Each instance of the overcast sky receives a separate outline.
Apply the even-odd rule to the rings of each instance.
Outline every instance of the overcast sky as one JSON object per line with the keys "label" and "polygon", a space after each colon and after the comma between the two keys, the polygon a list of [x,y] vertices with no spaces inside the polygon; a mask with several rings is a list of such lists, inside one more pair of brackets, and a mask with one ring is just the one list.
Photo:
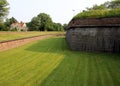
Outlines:
{"label": "overcast sky", "polygon": [[[35,16],[36,16],[40,13],[45,13],[49,14],[53,21],[57,23],[58,23],[58,22],[62,24],[67,23],[72,19],[72,17],[78,13],[83,10],[87,7],[91,7],[95,4],[99,4],[98,5],[107,1],[112,1],[110,0],[6,0],[8,1],[10,5],[9,4],[10,8],[10,12],[8,18],[14,17],[15,18],[19,21],[28,22]],[[73,11],[74,10],[76,11]]]}

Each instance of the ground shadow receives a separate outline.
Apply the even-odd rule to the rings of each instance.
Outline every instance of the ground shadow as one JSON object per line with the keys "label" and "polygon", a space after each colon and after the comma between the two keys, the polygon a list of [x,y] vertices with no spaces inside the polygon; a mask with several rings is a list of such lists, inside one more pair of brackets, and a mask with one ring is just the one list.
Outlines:
{"label": "ground shadow", "polygon": [[[99,77],[102,75],[93,75],[96,73],[100,74],[99,73],[99,71],[103,72],[103,75],[104,79],[109,81],[111,80],[108,80],[106,72],[103,71],[107,71],[110,75],[110,77],[114,78],[113,84],[120,84],[120,82],[116,82],[118,78],[116,78],[118,75],[120,64],[120,53],[119,55],[115,54],[97,53],[85,52],[75,51],[71,51],[68,47],[66,41],[64,37],[60,37],[58,38],[50,38],[38,41],[38,42],[32,45],[28,48],[26,50],[34,52],[47,53],[54,53],[61,54],[65,57],[64,58],[60,64],[53,70],[52,71],[41,83],[41,80],[38,80],[36,84],[39,86],[85,86],[89,85],[90,82],[92,84],[89,86],[102,86],[101,82]],[[95,77],[94,82],[93,79],[91,77]],[[109,83],[105,82],[105,86]],[[108,68],[109,65],[109,70]],[[114,76],[116,77],[111,77]],[[96,85],[93,84],[95,83]],[[114,83],[115,81],[116,83]]]}
{"label": "ground shadow", "polygon": [[69,51],[69,49],[67,45],[66,41],[64,37],[61,37],[57,38],[50,38],[42,40],[41,40],[27,48],[26,50],[34,52],[45,52],[48,53],[46,52],[53,53],[63,53],[65,51]]}
{"label": "ground shadow", "polygon": [[46,53],[55,53],[62,54],[68,56],[70,55],[71,57],[71,55],[76,56],[77,54],[80,55],[85,55],[83,56],[88,55],[88,57],[91,56],[103,56],[101,57],[105,56],[109,56],[110,59],[113,55],[113,57],[117,57],[120,56],[120,54],[110,53],[96,52],[90,52],[80,51],[76,51],[70,50],[67,44],[66,39],[65,37],[52,37],[54,38],[49,38],[41,40],[36,43],[35,43],[24,50],[35,52],[39,52],[43,53],[41,52]]}

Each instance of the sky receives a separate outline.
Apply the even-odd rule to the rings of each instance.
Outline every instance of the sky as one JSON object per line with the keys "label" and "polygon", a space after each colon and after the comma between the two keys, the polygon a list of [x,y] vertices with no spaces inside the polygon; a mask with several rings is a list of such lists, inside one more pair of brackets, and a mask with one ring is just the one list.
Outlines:
{"label": "sky", "polygon": [[9,12],[8,18],[14,17],[16,19],[20,22],[21,21],[26,22],[30,22],[32,18],[36,16],[41,13],[44,13],[49,14],[53,21],[54,22],[63,24],[65,23],[69,23],[69,22],[73,17],[74,16],[83,10],[85,10],[86,7],[91,7],[96,4],[98,4],[98,5],[103,3],[107,1],[112,1],[110,0],[7,0],[9,4],[10,9]]}

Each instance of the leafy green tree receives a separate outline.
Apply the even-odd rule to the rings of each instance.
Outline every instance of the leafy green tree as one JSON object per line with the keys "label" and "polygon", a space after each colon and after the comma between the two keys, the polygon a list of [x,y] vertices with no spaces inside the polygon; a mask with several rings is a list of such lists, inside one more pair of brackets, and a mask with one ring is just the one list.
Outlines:
{"label": "leafy green tree", "polygon": [[31,23],[30,21],[27,25],[29,29],[29,30],[33,31],[34,30],[47,31],[53,31],[54,29],[53,28],[53,24],[52,20],[49,15],[44,13],[40,13],[37,17],[32,18]]}
{"label": "leafy green tree", "polygon": [[109,3],[108,8],[112,9],[115,8],[120,8],[120,0],[114,0],[108,3],[108,5]]}
{"label": "leafy green tree", "polygon": [[107,8],[105,9],[109,9],[109,7],[111,3],[112,2],[108,1],[102,4]]}
{"label": "leafy green tree", "polygon": [[63,24],[63,27],[66,32],[67,28],[68,24]]}
{"label": "leafy green tree", "polygon": [[16,19],[13,17],[9,19],[11,24],[19,21],[16,20],[18,19]]}
{"label": "leafy green tree", "polygon": [[41,23],[39,18],[37,17],[33,17],[31,21],[31,23],[30,21],[27,25],[30,31],[39,31]]}
{"label": "leafy green tree", "polygon": [[37,16],[40,20],[41,24],[39,29],[41,30],[39,31],[52,31],[53,29],[53,24],[52,20],[49,15],[44,13],[41,13]]}
{"label": "leafy green tree", "polygon": [[53,30],[55,31],[59,31],[59,28],[58,23],[53,23]]}
{"label": "leafy green tree", "polygon": [[5,27],[4,23],[0,22],[0,31],[6,31],[7,29]]}
{"label": "leafy green tree", "polygon": [[39,16],[32,18],[32,20],[28,23],[27,24],[27,25],[30,31],[39,31],[37,30],[44,31],[64,31],[64,30],[63,26],[59,23],[53,23],[52,19],[51,18],[48,14],[44,13],[40,13],[40,14],[37,15]]}
{"label": "leafy green tree", "polygon": [[9,13],[9,9],[8,5],[9,5],[7,1],[5,0],[0,0],[0,21],[2,22],[4,17]]}
{"label": "leafy green tree", "polygon": [[58,29],[58,31],[64,31],[64,29],[62,25],[63,24],[57,23]]}
{"label": "leafy green tree", "polygon": [[54,23],[53,27],[54,31],[64,31],[64,30],[63,26],[59,23]]}
{"label": "leafy green tree", "polygon": [[111,1],[108,1],[103,4],[99,5],[95,5],[91,8],[87,8],[87,10],[100,10],[111,9],[120,8],[120,0],[115,0]]}
{"label": "leafy green tree", "polygon": [[16,19],[14,17],[10,18],[9,19],[7,18],[5,22],[4,22],[6,30],[9,30],[11,24],[19,21],[16,20],[18,19]]}

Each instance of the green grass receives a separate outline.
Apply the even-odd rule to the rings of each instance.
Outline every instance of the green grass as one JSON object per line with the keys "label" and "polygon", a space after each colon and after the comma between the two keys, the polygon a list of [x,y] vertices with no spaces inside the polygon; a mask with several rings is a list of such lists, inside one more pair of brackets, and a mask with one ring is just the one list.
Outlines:
{"label": "green grass", "polygon": [[0,43],[1,41],[12,40],[22,38],[30,37],[35,36],[49,34],[64,34],[66,32],[56,32],[58,31],[54,32],[55,31],[49,32],[42,32],[38,31],[24,32],[6,32],[8,31],[4,32],[1,31],[0,34]]}
{"label": "green grass", "polygon": [[80,52],[74,51],[70,51],[68,48],[64,37],[60,37],[58,38],[50,38],[35,42],[24,46],[9,50],[0,52],[0,86],[119,86],[120,84],[120,54],[116,54],[94,53]]}
{"label": "green grass", "polygon": [[120,8],[115,8],[117,9],[105,10],[89,10],[84,12],[78,13],[75,17],[74,15],[73,19],[80,19],[93,18],[103,18],[116,17],[120,17]]}

